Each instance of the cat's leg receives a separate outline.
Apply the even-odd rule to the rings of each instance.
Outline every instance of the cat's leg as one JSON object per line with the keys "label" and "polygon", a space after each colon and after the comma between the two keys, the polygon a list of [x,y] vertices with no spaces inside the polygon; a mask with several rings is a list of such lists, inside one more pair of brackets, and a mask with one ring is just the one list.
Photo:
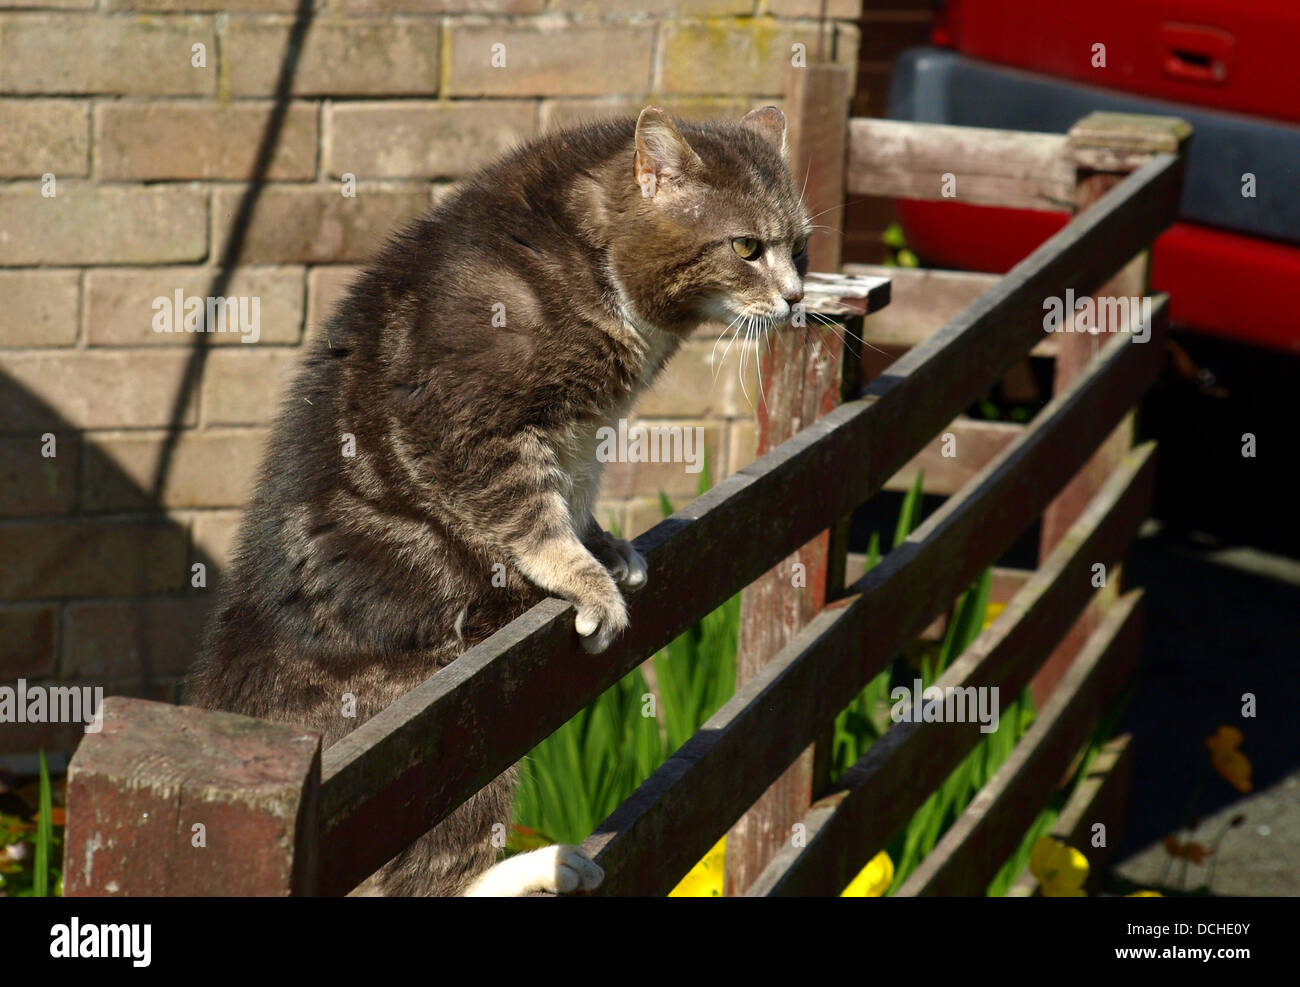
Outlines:
{"label": "cat's leg", "polygon": [[355,897],[364,896],[407,897],[424,896],[445,897],[463,895],[470,886],[493,870],[511,820],[511,808],[517,769],[512,767],[475,794],[435,827],[418,839],[349,894]]}
{"label": "cat's leg", "polygon": [[556,845],[517,855],[499,863],[478,877],[464,893],[465,896],[490,897],[521,896],[535,892],[565,893],[577,890],[591,890],[598,886],[604,877],[602,869],[588,858],[579,847],[568,845]]}
{"label": "cat's leg", "polygon": [[619,586],[628,591],[635,591],[647,583],[647,567],[644,559],[630,542],[616,537],[602,529],[593,517],[588,522],[583,542],[602,563]]}
{"label": "cat's leg", "polygon": [[577,537],[564,499],[557,492],[533,501],[534,512],[528,530],[507,542],[515,564],[525,577],[543,590],[573,602],[577,609],[575,628],[582,639],[583,648],[590,653],[600,653],[607,649],[612,640],[627,627],[629,620],[626,605],[619,589],[609,571]]}

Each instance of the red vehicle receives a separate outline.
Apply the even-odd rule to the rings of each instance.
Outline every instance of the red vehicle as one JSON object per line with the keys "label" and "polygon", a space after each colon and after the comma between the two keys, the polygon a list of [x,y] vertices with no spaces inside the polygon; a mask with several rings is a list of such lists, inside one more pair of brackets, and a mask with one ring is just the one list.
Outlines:
{"label": "red vehicle", "polygon": [[[1300,316],[1291,294],[1300,284],[1300,61],[1294,53],[1300,38],[1300,0],[1092,0],[1085,4],[1006,0],[950,0],[943,4],[932,35],[934,46],[908,50],[899,57],[891,84],[889,117],[913,121],[1061,133],[1090,111],[1108,110],[1180,116],[1195,127],[1179,221],[1155,243],[1151,287],[1171,294],[1171,320],[1186,330],[1300,355]],[[896,205],[908,244],[930,265],[1002,273],[1064,224],[1067,215],[905,200]]]}

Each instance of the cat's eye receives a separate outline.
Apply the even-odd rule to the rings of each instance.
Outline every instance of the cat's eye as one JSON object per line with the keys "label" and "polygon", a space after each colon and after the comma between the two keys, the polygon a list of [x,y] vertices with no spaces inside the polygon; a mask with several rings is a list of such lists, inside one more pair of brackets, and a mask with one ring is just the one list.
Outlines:
{"label": "cat's eye", "polygon": [[792,245],[792,256],[797,257],[802,255],[807,250],[808,239],[806,236],[797,238]]}
{"label": "cat's eye", "polygon": [[762,254],[762,244],[758,239],[751,237],[737,237],[732,239],[732,246],[738,256],[747,261],[756,261]]}

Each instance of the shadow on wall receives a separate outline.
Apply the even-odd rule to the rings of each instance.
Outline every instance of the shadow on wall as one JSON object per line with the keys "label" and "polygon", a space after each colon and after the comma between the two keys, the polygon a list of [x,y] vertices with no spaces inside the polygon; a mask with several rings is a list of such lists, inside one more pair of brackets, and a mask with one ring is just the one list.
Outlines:
{"label": "shadow on wall", "polygon": [[[0,371],[0,638],[0,686],[14,684],[103,687],[104,693],[171,701],[179,700],[183,677],[198,648],[206,616],[216,597],[219,566],[196,546],[193,519],[169,513],[161,505],[177,445],[209,352],[209,333],[195,333],[148,489],[140,484],[47,403]],[[242,253],[249,224],[282,133],[303,42],[314,15],[312,0],[299,0],[278,71],[272,110],[258,144],[257,156],[206,297],[224,297]],[[83,734],[83,723],[4,723],[0,723],[0,755],[46,750],[71,753]]]}
{"label": "shadow on wall", "polygon": [[[0,448],[4,449],[0,473],[0,686],[17,684],[101,687],[108,693],[176,702],[181,679],[196,651],[220,576],[220,564],[195,546],[191,521],[161,509],[158,497],[120,469],[107,454],[44,401],[0,371]],[[27,753],[39,748],[70,753],[83,733],[81,723],[0,723],[0,754]]]}

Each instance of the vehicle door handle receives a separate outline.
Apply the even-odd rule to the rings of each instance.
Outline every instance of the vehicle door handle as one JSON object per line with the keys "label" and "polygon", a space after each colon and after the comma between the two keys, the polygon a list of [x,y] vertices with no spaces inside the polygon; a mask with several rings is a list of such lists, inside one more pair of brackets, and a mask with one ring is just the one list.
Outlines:
{"label": "vehicle door handle", "polygon": [[1226,84],[1235,56],[1235,39],[1232,34],[1217,28],[1181,23],[1168,22],[1161,25],[1159,31],[1162,53],[1163,68],[1166,74],[1177,79],[1221,85]]}

